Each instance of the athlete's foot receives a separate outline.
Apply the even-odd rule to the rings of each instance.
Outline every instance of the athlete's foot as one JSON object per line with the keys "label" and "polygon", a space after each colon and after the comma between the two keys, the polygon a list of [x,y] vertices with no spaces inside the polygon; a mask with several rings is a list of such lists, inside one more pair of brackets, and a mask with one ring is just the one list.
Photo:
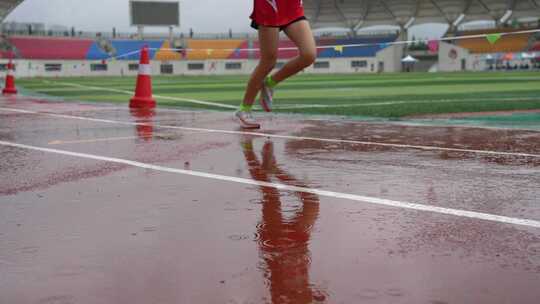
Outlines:
{"label": "athlete's foot", "polygon": [[258,129],[260,128],[260,124],[256,122],[251,113],[252,112],[240,111],[236,111],[234,115],[235,118],[238,122],[242,128],[249,129]]}

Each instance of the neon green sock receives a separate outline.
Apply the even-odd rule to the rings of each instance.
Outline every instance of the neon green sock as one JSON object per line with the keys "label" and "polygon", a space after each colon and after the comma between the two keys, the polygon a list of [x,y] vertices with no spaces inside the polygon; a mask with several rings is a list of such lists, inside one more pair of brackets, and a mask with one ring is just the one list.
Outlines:
{"label": "neon green sock", "polygon": [[243,102],[242,103],[239,108],[240,111],[245,112],[251,112],[253,105],[248,105]]}
{"label": "neon green sock", "polygon": [[265,80],[265,83],[268,87],[272,88],[276,87],[278,83],[274,80],[273,79],[271,76],[267,76]]}

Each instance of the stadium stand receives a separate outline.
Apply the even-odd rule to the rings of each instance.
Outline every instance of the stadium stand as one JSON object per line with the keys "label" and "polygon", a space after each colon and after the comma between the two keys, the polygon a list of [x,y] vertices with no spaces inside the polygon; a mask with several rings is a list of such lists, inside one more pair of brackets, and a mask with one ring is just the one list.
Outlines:
{"label": "stadium stand", "polygon": [[[258,50],[246,51],[242,51],[248,49],[258,49],[259,45],[258,41],[252,41],[244,40],[238,47],[238,49],[229,56],[229,59],[237,59],[260,58],[260,54]],[[290,48],[295,46],[291,41],[285,40],[280,40],[280,41],[277,47],[281,49],[278,52],[278,59],[286,59],[295,57],[299,53],[295,50],[281,50],[284,48]]]}
{"label": "stadium stand", "polygon": [[318,45],[345,45],[368,44],[368,46],[348,47],[345,48],[341,51],[331,48],[324,49],[317,55],[321,58],[351,57],[374,57],[377,52],[387,47],[384,45],[397,39],[397,35],[390,35],[388,36],[376,36],[363,38],[347,39],[322,39],[318,41]]}
{"label": "stadium stand", "polygon": [[382,0],[378,1],[370,0],[342,1],[328,0],[304,0],[306,14],[314,28],[339,27],[355,30],[376,25],[394,25],[403,28],[405,24],[440,23],[457,25],[471,21],[499,19],[510,11],[509,18],[540,17],[540,6],[538,1],[522,0],[484,0],[480,1],[462,0]]}
{"label": "stadium stand", "polygon": [[232,56],[235,49],[239,48],[243,44],[244,40],[199,40],[189,39],[187,42],[187,48],[193,50],[188,52],[187,53],[187,59],[190,60],[217,59],[226,59]]}
{"label": "stadium stand", "polygon": [[[526,51],[531,34],[514,34],[512,35],[506,35],[501,37],[496,43],[492,44],[484,37],[479,38],[461,39],[457,41],[457,45],[469,50],[472,53],[502,53]],[[458,36],[463,36],[487,34],[503,32],[508,33],[519,31],[517,30],[491,29],[492,30],[468,31],[458,33]]]}
{"label": "stadium stand", "polygon": [[95,41],[88,39],[53,38],[45,37],[21,37],[15,36],[8,39],[9,43],[15,48],[18,57],[29,59],[54,59],[77,60],[82,60],[86,59],[86,53],[89,48]]}
{"label": "stadium stand", "polygon": [[165,61],[181,60],[186,57],[182,54],[186,54],[184,52],[172,50],[173,48],[169,41],[165,40],[162,45],[161,49],[156,52],[155,57],[156,60]]}
{"label": "stadium stand", "polygon": [[2,22],[9,14],[12,10],[16,8],[19,4],[23,2],[25,0],[4,0],[0,1],[0,22]]}
{"label": "stadium stand", "polygon": [[[376,36],[364,38],[339,39],[325,38],[318,39],[317,44],[319,46],[335,46],[357,44],[375,44],[369,46],[347,47],[340,51],[336,50],[333,48],[318,48],[318,58],[358,57],[374,57],[378,51],[379,51],[385,47],[380,47],[386,43],[395,41],[398,37],[395,35],[391,35],[387,36]],[[278,59],[288,59],[294,57],[299,53],[295,50],[283,50],[283,48],[295,48],[295,44],[288,40],[281,40],[279,44]],[[244,51],[240,52],[234,52],[228,59],[236,59],[259,58],[260,55],[258,51],[249,52]],[[257,49],[259,46],[258,42],[256,41],[250,46],[248,41],[244,41],[239,47],[239,49]],[[254,55],[250,58],[250,53]]]}
{"label": "stadium stand", "polygon": [[[122,57],[118,59],[125,60],[138,60],[140,55],[132,52],[135,52],[141,48],[146,45],[151,48],[150,55],[153,59],[157,51],[157,49],[161,48],[164,42],[163,40],[111,40],[110,42],[116,56],[122,56]],[[106,59],[111,57],[111,54],[107,54],[105,51],[100,48],[98,43],[94,42],[90,46],[85,59],[92,60],[101,60]],[[132,54],[126,56],[123,55],[134,53]]]}
{"label": "stadium stand", "polygon": [[[148,45],[151,49],[150,55],[152,59],[161,60],[175,60],[238,59],[259,58],[260,54],[257,50],[246,51],[246,49],[258,49],[259,45],[258,41],[238,40],[201,40],[191,39],[187,40],[186,47],[189,51],[185,52],[185,56],[179,51],[171,50],[171,46],[168,40],[108,40],[111,49],[109,52],[100,47],[100,42],[91,39],[38,37],[32,36],[17,36],[6,39],[16,50],[17,57],[26,59],[103,60],[116,56],[120,60],[138,60],[138,53],[130,54],[141,49],[143,45]],[[316,41],[319,46],[347,45],[356,44],[370,44],[369,46],[345,47],[342,51],[338,51],[333,48],[323,48],[318,50],[318,57],[323,58],[356,57],[374,57],[378,51],[384,48],[384,44],[397,40],[396,34],[386,36],[376,36],[360,38],[342,39],[323,38]],[[298,55],[294,43],[289,40],[281,40],[278,48],[292,48],[288,49],[279,49],[278,54],[278,59],[287,59]]]}

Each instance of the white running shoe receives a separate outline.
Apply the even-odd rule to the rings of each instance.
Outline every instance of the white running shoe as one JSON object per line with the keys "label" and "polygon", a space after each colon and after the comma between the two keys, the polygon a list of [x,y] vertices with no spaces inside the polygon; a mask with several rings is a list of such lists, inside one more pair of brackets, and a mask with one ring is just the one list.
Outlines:
{"label": "white running shoe", "polygon": [[261,127],[260,126],[253,117],[251,113],[251,112],[240,111],[236,111],[234,115],[234,116],[238,121],[242,128],[251,129],[258,129]]}
{"label": "white running shoe", "polygon": [[267,112],[271,112],[272,110],[273,96],[273,89],[266,84],[266,81],[263,81],[263,84],[260,92],[260,96],[259,101],[263,109]]}

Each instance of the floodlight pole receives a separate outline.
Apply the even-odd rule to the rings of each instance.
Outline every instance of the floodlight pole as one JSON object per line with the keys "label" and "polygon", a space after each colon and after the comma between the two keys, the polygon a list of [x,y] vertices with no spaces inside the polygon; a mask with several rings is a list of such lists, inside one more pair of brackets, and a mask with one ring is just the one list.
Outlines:
{"label": "floodlight pole", "polygon": [[141,40],[145,39],[143,38],[144,34],[144,26],[140,25],[137,26],[138,30],[138,35],[140,40]]}
{"label": "floodlight pole", "polygon": [[172,43],[174,36],[173,26],[169,26],[169,41],[171,41]]}

